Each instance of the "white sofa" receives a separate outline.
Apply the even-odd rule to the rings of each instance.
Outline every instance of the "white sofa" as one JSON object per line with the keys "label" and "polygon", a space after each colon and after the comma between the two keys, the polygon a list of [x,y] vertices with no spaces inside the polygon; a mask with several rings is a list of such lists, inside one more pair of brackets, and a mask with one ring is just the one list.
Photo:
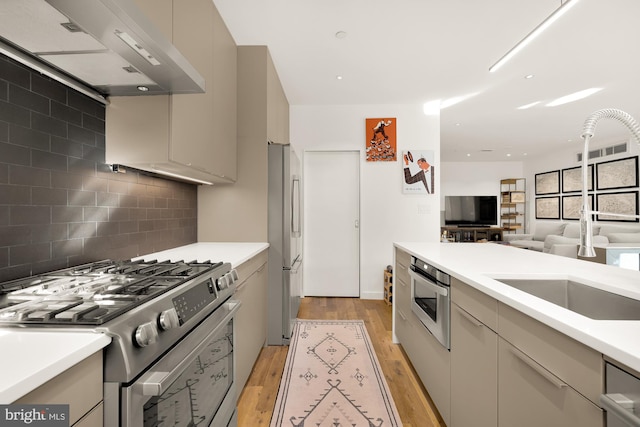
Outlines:
{"label": "white sofa", "polygon": [[[536,221],[533,234],[504,234],[503,240],[517,247],[523,247],[533,250],[576,258],[580,235],[580,227],[578,222]],[[626,225],[602,223],[593,223],[593,246],[605,246],[610,243],[634,243],[640,245],[640,226],[636,224],[632,225]]]}

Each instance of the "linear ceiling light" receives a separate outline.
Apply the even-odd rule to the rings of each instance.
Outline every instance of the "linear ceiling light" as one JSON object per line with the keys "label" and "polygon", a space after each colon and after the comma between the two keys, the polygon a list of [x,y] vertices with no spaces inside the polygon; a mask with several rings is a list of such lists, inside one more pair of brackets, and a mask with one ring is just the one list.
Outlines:
{"label": "linear ceiling light", "polygon": [[534,39],[538,36],[572,7],[580,0],[567,0],[548,17],[502,57],[493,65],[489,68],[489,72],[495,72],[503,65],[514,56]]}
{"label": "linear ceiling light", "polygon": [[556,99],[545,105],[548,107],[557,106],[583,99],[602,90],[602,88],[590,88],[567,95]]}

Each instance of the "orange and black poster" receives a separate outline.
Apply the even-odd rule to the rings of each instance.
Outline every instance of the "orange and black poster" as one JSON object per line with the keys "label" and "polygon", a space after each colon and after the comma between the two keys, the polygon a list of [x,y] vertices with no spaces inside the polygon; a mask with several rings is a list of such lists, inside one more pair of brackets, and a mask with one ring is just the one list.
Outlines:
{"label": "orange and black poster", "polygon": [[366,161],[396,161],[396,118],[368,118],[366,121]]}

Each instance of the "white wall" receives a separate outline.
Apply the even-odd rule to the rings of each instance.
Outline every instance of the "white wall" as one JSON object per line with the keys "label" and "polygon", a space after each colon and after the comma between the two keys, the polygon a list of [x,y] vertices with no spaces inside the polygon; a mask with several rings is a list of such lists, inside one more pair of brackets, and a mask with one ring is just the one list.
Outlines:
{"label": "white wall", "polygon": [[[293,147],[302,159],[306,150],[359,150],[361,155],[360,174],[360,213],[360,297],[367,299],[383,299],[383,271],[393,260],[393,241],[437,241],[439,237],[440,196],[441,186],[439,161],[440,157],[440,139],[439,116],[424,116],[422,105],[350,105],[346,106],[290,106],[290,139]],[[412,149],[432,150],[434,154],[436,177],[436,194],[426,195],[402,195],[403,173],[401,152]],[[397,145],[398,157],[395,162],[365,162],[365,118],[395,117],[397,121]]]}

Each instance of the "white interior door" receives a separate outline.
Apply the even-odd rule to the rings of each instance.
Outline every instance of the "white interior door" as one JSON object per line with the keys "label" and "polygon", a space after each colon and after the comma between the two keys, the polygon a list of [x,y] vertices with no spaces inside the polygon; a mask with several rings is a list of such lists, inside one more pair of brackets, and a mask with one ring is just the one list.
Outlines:
{"label": "white interior door", "polygon": [[359,257],[359,176],[360,154],[356,151],[308,152],[304,153],[304,251],[304,268],[303,287],[305,296],[328,296],[359,297],[360,290]]}

